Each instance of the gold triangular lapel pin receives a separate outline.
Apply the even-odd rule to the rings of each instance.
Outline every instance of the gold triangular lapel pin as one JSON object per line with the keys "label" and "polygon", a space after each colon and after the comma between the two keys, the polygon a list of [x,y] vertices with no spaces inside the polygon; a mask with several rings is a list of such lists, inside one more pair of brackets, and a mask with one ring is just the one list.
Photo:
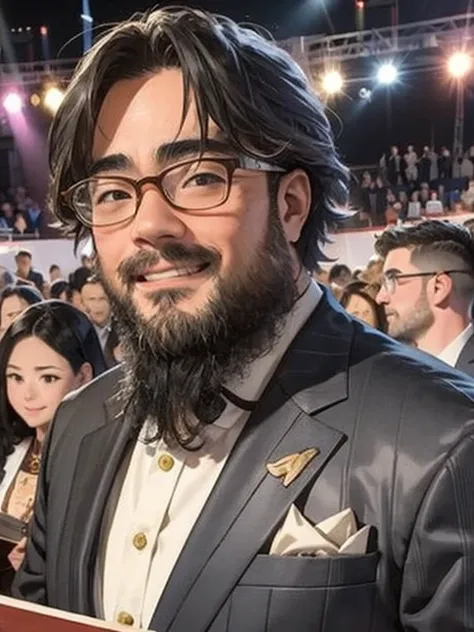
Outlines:
{"label": "gold triangular lapel pin", "polygon": [[318,448],[310,448],[298,453],[292,454],[284,457],[273,463],[268,463],[266,466],[268,472],[272,475],[278,478],[283,478],[282,482],[285,487],[288,487],[302,472],[312,459],[319,455],[320,451]]}

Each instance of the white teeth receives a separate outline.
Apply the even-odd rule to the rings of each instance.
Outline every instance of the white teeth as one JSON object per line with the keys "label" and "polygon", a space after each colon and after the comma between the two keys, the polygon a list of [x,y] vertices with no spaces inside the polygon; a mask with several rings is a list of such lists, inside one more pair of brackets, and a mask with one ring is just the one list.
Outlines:
{"label": "white teeth", "polygon": [[145,281],[158,281],[167,279],[172,278],[184,276],[189,276],[196,273],[200,270],[200,266],[192,269],[183,269],[177,268],[166,271],[159,273],[152,273],[144,275]]}

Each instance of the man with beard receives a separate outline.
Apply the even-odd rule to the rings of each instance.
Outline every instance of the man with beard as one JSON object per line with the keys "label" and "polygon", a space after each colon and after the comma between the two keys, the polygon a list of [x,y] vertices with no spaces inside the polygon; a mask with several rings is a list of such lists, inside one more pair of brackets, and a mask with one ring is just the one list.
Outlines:
{"label": "man with beard", "polygon": [[384,232],[376,242],[375,249],[384,260],[381,290],[377,297],[377,302],[384,306],[388,324],[388,333],[394,338],[411,345],[434,356],[474,377],[474,331],[471,321],[471,310],[474,297],[474,242],[469,231],[461,226],[434,221],[427,221],[411,227],[392,228]]}
{"label": "man with beard", "polygon": [[92,234],[99,270],[119,324],[124,364],[67,400],[60,409],[47,442],[25,562],[15,582],[16,596],[64,609],[164,632],[318,632],[468,631],[474,625],[474,508],[469,481],[474,480],[474,416],[471,383],[446,368],[424,364],[419,355],[350,318],[305,272],[315,269],[327,228],[341,217],[335,208],[346,204],[348,173],[338,160],[325,111],[299,68],[283,50],[228,19],[185,8],[165,8],[117,26],[94,46],[78,69],[52,125],[50,157],[54,208],[79,239]]}

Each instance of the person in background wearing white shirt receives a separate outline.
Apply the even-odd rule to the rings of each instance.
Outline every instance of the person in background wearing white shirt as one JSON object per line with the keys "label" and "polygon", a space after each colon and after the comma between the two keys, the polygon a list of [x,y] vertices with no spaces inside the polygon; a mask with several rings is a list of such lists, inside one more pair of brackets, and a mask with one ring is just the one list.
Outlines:
{"label": "person in background wearing white shirt", "polygon": [[384,258],[382,286],[376,300],[384,306],[388,323],[388,333],[397,340],[404,341],[434,356],[474,377],[474,332],[471,320],[471,308],[474,298],[474,242],[470,232],[462,226],[435,221],[426,221],[414,226],[393,228],[384,232],[375,244],[376,252]]}

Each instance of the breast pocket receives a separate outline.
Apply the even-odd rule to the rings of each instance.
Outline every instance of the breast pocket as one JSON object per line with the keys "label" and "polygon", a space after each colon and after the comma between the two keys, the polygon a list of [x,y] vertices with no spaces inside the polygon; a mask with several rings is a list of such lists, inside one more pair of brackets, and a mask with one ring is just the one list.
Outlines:
{"label": "breast pocket", "polygon": [[240,580],[226,606],[226,632],[306,632],[343,632],[347,630],[370,630],[375,601],[377,571],[379,560],[379,552],[365,555],[343,556],[322,558],[302,557],[284,557],[264,555],[257,556]]}

